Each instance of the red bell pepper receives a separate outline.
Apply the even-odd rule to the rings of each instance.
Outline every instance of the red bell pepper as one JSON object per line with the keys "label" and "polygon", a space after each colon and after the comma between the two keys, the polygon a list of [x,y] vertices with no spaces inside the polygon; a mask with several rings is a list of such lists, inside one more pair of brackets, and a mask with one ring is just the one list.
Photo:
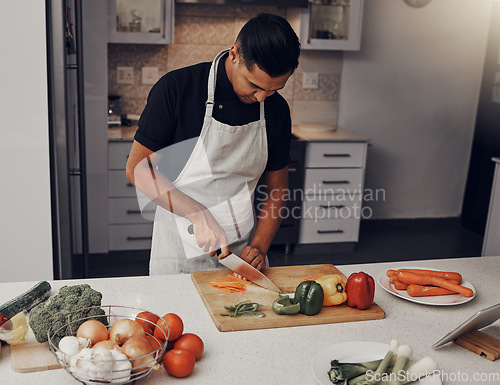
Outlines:
{"label": "red bell pepper", "polygon": [[363,272],[356,273],[352,273],[349,277],[346,283],[347,305],[351,307],[356,307],[361,310],[368,309],[373,302],[375,289],[375,285],[373,277]]}

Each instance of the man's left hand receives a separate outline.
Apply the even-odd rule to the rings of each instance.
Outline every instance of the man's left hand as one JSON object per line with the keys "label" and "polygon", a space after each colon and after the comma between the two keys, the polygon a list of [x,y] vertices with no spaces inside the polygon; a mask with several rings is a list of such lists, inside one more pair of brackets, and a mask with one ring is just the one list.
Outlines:
{"label": "man's left hand", "polygon": [[[246,246],[242,251],[240,258],[247,262],[258,270],[262,270],[266,265],[266,260],[265,256],[257,247],[251,246]],[[240,275],[234,272],[234,275],[239,278],[244,278]]]}

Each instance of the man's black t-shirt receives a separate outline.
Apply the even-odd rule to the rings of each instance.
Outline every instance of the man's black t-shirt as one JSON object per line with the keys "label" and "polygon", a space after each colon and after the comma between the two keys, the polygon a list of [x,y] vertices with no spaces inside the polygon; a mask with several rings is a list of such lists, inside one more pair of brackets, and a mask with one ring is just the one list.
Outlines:
{"label": "man's black t-shirt", "polygon": [[[158,151],[168,146],[199,136],[201,132],[205,112],[208,78],[211,63],[207,62],[172,71],[163,76],[151,89],[146,106],[139,120],[139,127],[134,138],[138,142],[152,151]],[[289,156],[291,133],[291,121],[289,108],[287,103],[281,95],[275,93],[264,100],[265,117],[268,146],[268,159],[266,171],[275,171],[281,169],[289,164]],[[243,125],[253,121],[259,120],[259,103],[248,104],[242,103],[235,93],[227,76],[224,64],[227,54],[220,59],[217,74],[217,78],[213,116],[216,120],[232,126]]]}

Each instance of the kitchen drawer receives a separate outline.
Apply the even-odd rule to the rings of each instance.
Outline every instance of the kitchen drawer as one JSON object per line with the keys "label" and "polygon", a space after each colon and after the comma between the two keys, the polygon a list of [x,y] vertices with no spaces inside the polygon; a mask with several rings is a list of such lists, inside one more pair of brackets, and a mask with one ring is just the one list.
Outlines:
{"label": "kitchen drawer", "polygon": [[304,220],[320,220],[337,219],[360,218],[361,214],[362,199],[360,194],[342,194],[340,195],[331,195],[327,197],[320,196],[318,195],[306,196],[303,203],[302,218]]}
{"label": "kitchen drawer", "polygon": [[108,172],[108,189],[109,197],[136,197],[136,192],[135,188],[128,180],[126,176],[125,170],[112,170]]}
{"label": "kitchen drawer", "polygon": [[334,193],[339,194],[358,194],[362,193],[364,169],[306,169],[305,175],[304,190],[305,195],[330,195]]}
{"label": "kitchen drawer", "polygon": [[330,220],[312,221],[301,220],[299,235],[299,243],[303,244],[314,243],[352,242],[358,242],[359,223],[359,219],[328,219]]}
{"label": "kitchen drawer", "polygon": [[313,142],[307,144],[305,166],[307,168],[313,168],[317,167],[328,168],[359,167],[364,167],[365,162],[366,142]]}
{"label": "kitchen drawer", "polygon": [[108,161],[108,169],[113,170],[126,170],[126,163],[132,146],[132,142],[109,142]]}
{"label": "kitchen drawer", "polygon": [[152,223],[146,224],[137,224],[115,225],[109,225],[109,250],[147,250],[151,248],[151,243],[153,227]]}
{"label": "kitchen drawer", "polygon": [[144,214],[150,216],[151,220],[144,218],[139,208],[137,198],[109,198],[109,224],[131,224],[152,223],[152,219],[154,218],[154,209],[146,208]]}

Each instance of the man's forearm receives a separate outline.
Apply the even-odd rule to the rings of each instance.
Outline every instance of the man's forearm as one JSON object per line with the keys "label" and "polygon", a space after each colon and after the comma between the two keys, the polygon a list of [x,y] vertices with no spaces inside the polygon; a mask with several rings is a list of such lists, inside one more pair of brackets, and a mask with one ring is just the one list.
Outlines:
{"label": "man's forearm", "polygon": [[193,222],[202,212],[206,210],[205,206],[183,193],[174,186],[169,179],[148,164],[144,163],[137,165],[134,171],[134,176],[132,182],[138,190],[144,194],[152,201],[163,208],[177,215],[187,218]]}

